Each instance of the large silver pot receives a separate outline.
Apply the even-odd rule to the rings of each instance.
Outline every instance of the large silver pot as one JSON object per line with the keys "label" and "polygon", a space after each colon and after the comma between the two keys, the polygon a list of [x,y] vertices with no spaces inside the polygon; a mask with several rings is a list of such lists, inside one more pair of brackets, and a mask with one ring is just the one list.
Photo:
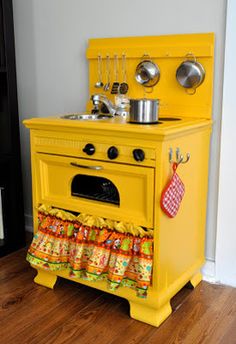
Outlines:
{"label": "large silver pot", "polygon": [[133,123],[148,124],[157,123],[158,121],[159,100],[157,99],[148,99],[144,98],[142,99],[130,99],[130,101],[129,122]]}
{"label": "large silver pot", "polygon": [[190,60],[186,60],[188,61],[183,62],[178,68],[176,72],[176,77],[179,84],[185,88],[191,88],[195,89],[201,85],[204,80],[205,76],[205,71],[203,67],[199,62]]}

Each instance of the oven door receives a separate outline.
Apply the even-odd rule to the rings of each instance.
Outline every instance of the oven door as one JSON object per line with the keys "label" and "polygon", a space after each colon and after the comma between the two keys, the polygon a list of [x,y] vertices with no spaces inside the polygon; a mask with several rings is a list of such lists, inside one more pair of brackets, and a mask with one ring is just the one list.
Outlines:
{"label": "oven door", "polygon": [[36,204],[44,203],[54,206],[81,213],[85,213],[121,221],[131,222],[146,227],[153,227],[154,174],[154,168],[150,167],[134,166],[116,163],[111,163],[102,161],[98,161],[38,153],[36,156],[36,174],[35,178],[36,186]]}

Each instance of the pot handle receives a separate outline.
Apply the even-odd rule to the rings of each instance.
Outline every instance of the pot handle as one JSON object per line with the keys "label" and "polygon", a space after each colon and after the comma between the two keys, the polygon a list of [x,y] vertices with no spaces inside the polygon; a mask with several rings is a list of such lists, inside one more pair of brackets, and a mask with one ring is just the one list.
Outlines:
{"label": "pot handle", "polygon": [[[192,58],[194,63],[198,62],[197,61],[197,59],[195,55],[191,52],[188,53],[184,56],[187,58],[186,61],[188,60],[189,62],[189,58]],[[186,88],[185,90],[188,95],[194,95],[196,92],[196,88]]]}
{"label": "pot handle", "polygon": [[195,55],[191,52],[188,53],[184,56],[187,58],[186,61],[190,59],[188,58],[192,58],[194,63],[198,62],[197,61],[197,59]]}
{"label": "pot handle", "polygon": [[185,88],[186,93],[189,95],[194,95],[196,92],[196,88]]}
{"label": "pot handle", "polygon": [[145,99],[145,94],[148,93],[152,93],[153,91],[153,86],[149,87],[145,87],[144,85],[144,97]]}
{"label": "pot handle", "polygon": [[[144,60],[148,59],[152,62],[150,55],[148,53],[144,53],[142,57],[140,58],[140,62],[144,61]],[[144,88],[144,97],[145,99],[145,94],[148,93],[148,94],[153,92],[153,86],[151,87],[147,87],[143,86]]]}

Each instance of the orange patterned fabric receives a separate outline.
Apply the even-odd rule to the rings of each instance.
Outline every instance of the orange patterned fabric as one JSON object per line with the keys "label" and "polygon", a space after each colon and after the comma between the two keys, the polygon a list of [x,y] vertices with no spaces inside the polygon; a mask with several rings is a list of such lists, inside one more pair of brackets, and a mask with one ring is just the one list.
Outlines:
{"label": "orange patterned fabric", "polygon": [[120,233],[116,230],[105,227],[99,228],[93,225],[89,226],[73,220],[61,219],[56,216],[39,212],[38,215],[38,230],[34,237],[31,245],[28,251],[27,260],[34,265],[54,271],[70,268],[70,276],[77,278],[83,278],[94,281],[102,278],[106,278],[108,282],[108,288],[112,290],[116,289],[121,285],[131,287],[137,289],[137,295],[141,297],[146,297],[148,288],[151,283],[152,272],[153,244],[153,238],[146,236],[135,236],[129,233]]}

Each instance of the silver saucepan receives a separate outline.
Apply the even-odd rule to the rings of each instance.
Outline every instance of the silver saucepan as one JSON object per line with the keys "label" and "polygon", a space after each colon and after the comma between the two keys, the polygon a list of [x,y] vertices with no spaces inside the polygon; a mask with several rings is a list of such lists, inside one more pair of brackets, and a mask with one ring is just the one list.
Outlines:
{"label": "silver saucepan", "polygon": [[149,60],[143,60],[136,68],[135,74],[135,78],[138,83],[146,87],[151,87],[155,86],[158,82],[160,78],[160,72],[159,68],[153,61]]}
{"label": "silver saucepan", "polygon": [[144,124],[148,124],[157,123],[158,121],[159,104],[159,100],[157,99],[148,99],[144,98],[142,99],[130,99],[130,101],[129,122],[134,123]]}
{"label": "silver saucepan", "polygon": [[[195,56],[191,54],[187,54],[186,57],[189,58],[185,61],[181,63],[176,72],[176,78],[180,85],[186,89],[188,94],[193,94],[196,92],[196,88],[200,86],[203,82],[205,77],[205,72],[204,68],[201,63],[197,62],[197,60]],[[189,92],[188,90],[193,90]]]}

